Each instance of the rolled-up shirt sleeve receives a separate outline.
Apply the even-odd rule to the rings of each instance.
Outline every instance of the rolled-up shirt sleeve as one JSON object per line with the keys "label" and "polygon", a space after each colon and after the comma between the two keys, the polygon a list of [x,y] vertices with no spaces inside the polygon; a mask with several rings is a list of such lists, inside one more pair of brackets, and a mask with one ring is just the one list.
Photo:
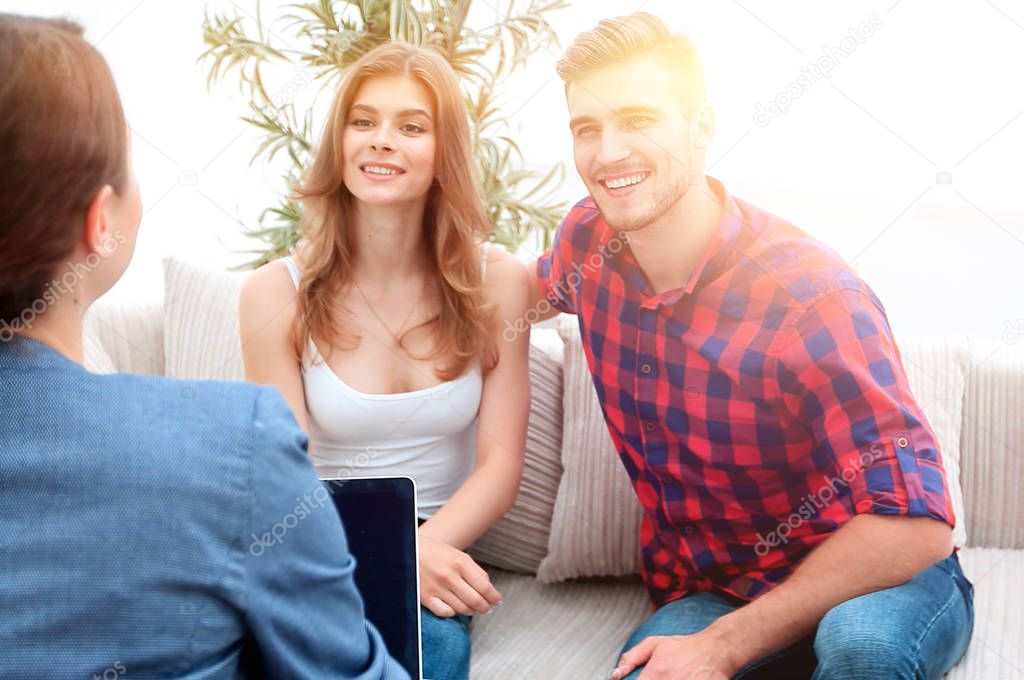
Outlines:
{"label": "rolled-up shirt sleeve", "polygon": [[829,293],[802,312],[794,322],[778,361],[779,383],[786,409],[798,420],[806,424],[813,439],[811,455],[815,466],[831,475],[840,475],[849,492],[842,494],[857,515],[865,513],[931,517],[955,526],[955,518],[937,439],[914,398],[884,311],[872,294],[859,290],[840,290]]}
{"label": "rolled-up shirt sleeve", "polygon": [[408,674],[389,656],[379,632],[365,618],[362,600],[354,583],[355,562],[349,551],[340,518],[326,488],[319,482],[306,452],[307,441],[280,394],[274,388],[264,388],[257,399],[253,425],[254,432],[250,479],[252,497],[249,530],[243,540],[246,593],[246,618],[267,678],[334,678],[350,680],[408,680]]}

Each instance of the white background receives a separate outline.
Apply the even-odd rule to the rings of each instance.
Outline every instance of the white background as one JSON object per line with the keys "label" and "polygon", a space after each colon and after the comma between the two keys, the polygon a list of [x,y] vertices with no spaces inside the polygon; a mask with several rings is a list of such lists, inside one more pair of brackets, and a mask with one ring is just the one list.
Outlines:
{"label": "white background", "polygon": [[[1020,266],[1024,257],[1024,207],[1022,203],[1024,128],[1024,5],[1006,0],[887,0],[883,2],[681,2],[677,0],[579,0],[551,17],[563,47],[600,19],[642,9],[661,16],[672,29],[689,34],[703,56],[712,102],[718,112],[718,133],[709,155],[710,174],[721,179],[734,194],[790,220],[838,250],[880,294],[898,334],[999,336],[1018,323],[1024,337],[1024,300]],[[143,191],[144,215],[138,249],[126,276],[106,297],[113,302],[159,301],[162,296],[161,259],[171,256],[222,269],[248,260],[243,225],[254,226],[261,209],[275,204],[280,185],[277,170],[248,163],[259,137],[237,118],[246,108],[231,80],[206,90],[204,67],[195,61],[204,49],[200,28],[204,11],[255,14],[255,0],[111,0],[107,1],[10,0],[0,3],[5,11],[69,16],[81,22],[114,71],[133,133],[134,165]],[[553,71],[559,48],[539,52],[503,92],[502,108],[511,115],[530,166],[543,169],[562,162],[568,171],[559,196],[572,202],[584,195],[573,168],[562,87]],[[804,86],[796,84],[803,68],[829,55],[835,63],[830,76]],[[785,114],[755,121],[755,112],[791,88],[797,93]],[[878,27],[846,56],[834,57],[851,30],[871,20]],[[494,17],[496,0],[476,0],[472,20],[481,27]],[[285,14],[284,3],[263,2],[264,20]],[[298,43],[280,22],[273,29],[281,45]],[[278,73],[283,84],[301,74]],[[537,253],[524,246],[524,260]]]}

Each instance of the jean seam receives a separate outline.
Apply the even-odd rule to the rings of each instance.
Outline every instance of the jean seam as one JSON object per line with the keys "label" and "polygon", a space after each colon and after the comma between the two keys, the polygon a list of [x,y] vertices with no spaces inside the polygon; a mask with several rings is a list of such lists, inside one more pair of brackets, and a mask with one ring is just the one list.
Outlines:
{"label": "jean seam", "polygon": [[939,619],[944,614],[951,608],[954,600],[961,592],[959,587],[953,575],[943,570],[949,577],[950,583],[952,587],[952,593],[945,603],[927,624],[915,641],[912,651],[914,662],[914,672],[916,677],[922,677],[920,663],[921,658],[920,651],[923,641]]}

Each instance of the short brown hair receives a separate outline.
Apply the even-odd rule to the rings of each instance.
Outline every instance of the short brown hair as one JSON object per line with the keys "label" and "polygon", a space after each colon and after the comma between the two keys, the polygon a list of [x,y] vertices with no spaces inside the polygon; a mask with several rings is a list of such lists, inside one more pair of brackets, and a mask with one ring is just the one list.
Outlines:
{"label": "short brown hair", "polygon": [[644,56],[653,56],[678,83],[677,92],[687,113],[691,113],[704,104],[706,97],[703,69],[698,55],[692,43],[684,36],[671,33],[659,18],[646,12],[638,12],[630,15],[603,20],[592,30],[579,35],[557,64],[557,72],[566,85],[606,66]]}
{"label": "short brown hair", "polygon": [[39,298],[58,265],[73,252],[88,203],[105,184],[122,191],[128,179],[127,130],[122,107],[109,67],[98,51],[84,40],[82,27],[70,21],[0,14],[0,107],[0,321],[12,320]]}

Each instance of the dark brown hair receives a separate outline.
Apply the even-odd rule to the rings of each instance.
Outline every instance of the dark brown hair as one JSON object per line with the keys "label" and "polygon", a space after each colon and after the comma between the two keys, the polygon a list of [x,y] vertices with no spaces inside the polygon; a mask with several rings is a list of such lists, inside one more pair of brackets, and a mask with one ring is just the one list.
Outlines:
{"label": "dark brown hair", "polygon": [[0,222],[0,322],[14,319],[39,298],[57,267],[73,252],[89,202],[105,184],[120,192],[128,179],[127,130],[121,104],[109,67],[99,52],[82,38],[83,28],[69,20],[33,18],[0,13]]}
{"label": "dark brown hair", "polygon": [[645,56],[652,56],[672,77],[685,112],[692,113],[705,104],[706,92],[702,66],[696,50],[687,37],[671,33],[659,18],[646,12],[638,12],[633,14],[600,21],[595,29],[580,34],[556,65],[557,72],[568,88],[569,84],[603,67]]}
{"label": "dark brown hair", "polygon": [[433,49],[395,42],[376,47],[350,66],[335,97],[313,161],[296,192],[303,203],[304,236],[307,244],[299,290],[299,313],[298,352],[302,352],[312,336],[329,355],[327,347],[352,345],[360,340],[350,325],[336,315],[338,296],[350,285],[356,249],[349,222],[354,198],[343,182],[342,137],[355,96],[364,82],[374,77],[400,75],[415,80],[430,93],[436,112],[436,155],[434,161],[435,180],[430,188],[423,221],[426,249],[442,298],[439,315],[402,333],[400,344],[412,333],[433,333],[433,350],[424,358],[443,359],[437,374],[445,381],[460,376],[469,364],[480,361],[485,372],[498,363],[491,308],[483,302],[480,242],[485,238],[489,222],[476,174],[466,107],[455,73],[444,57]]}

